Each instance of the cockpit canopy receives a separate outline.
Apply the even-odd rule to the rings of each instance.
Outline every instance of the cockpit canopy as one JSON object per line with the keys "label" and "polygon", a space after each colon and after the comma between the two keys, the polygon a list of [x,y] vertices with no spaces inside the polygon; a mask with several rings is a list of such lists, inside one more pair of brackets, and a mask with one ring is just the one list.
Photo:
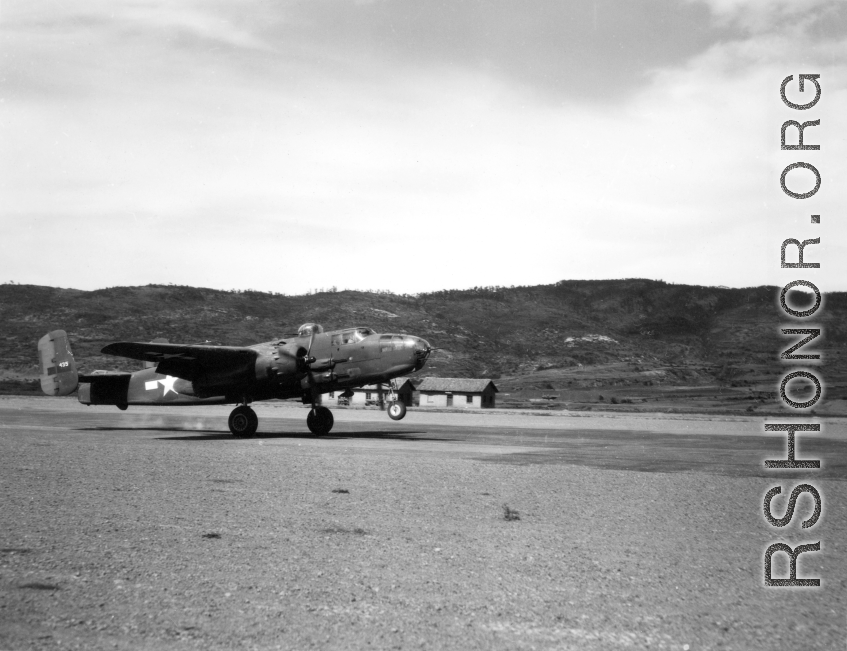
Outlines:
{"label": "cockpit canopy", "polygon": [[300,326],[298,330],[298,336],[310,336],[313,334],[319,334],[324,331],[323,327],[319,324],[313,323],[307,323]]}
{"label": "cockpit canopy", "polygon": [[376,334],[374,330],[364,327],[344,330],[332,336],[332,345],[336,346],[356,343],[371,335]]}

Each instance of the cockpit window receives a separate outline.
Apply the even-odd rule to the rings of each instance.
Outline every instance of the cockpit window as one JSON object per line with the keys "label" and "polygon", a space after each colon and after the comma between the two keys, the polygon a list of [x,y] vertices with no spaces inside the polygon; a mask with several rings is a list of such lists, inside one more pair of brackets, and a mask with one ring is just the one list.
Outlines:
{"label": "cockpit window", "polygon": [[358,328],[356,329],[346,330],[338,335],[333,336],[333,345],[337,345],[337,338],[339,338],[341,344],[351,344],[356,343],[375,333],[371,328]]}

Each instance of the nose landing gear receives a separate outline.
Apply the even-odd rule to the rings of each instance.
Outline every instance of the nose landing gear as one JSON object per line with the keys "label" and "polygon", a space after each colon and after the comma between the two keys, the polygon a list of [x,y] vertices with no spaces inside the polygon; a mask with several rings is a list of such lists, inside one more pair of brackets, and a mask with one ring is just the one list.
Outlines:
{"label": "nose landing gear", "polygon": [[258,427],[258,418],[255,412],[247,404],[236,407],[231,413],[228,422],[229,428],[234,437],[239,438],[248,438],[254,435]]}
{"label": "nose landing gear", "polygon": [[390,404],[387,411],[389,416],[392,420],[399,420],[403,419],[406,414],[406,405],[401,401],[395,401]]}
{"label": "nose landing gear", "polygon": [[396,392],[393,379],[388,382],[389,394],[389,401],[387,411],[389,417],[393,420],[398,421],[404,418],[406,414],[406,405],[399,397]]}

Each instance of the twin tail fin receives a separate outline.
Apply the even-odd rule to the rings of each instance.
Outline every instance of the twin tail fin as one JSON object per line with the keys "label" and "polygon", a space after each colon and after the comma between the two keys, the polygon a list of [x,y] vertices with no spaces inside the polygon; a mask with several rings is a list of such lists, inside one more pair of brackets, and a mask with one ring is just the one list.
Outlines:
{"label": "twin tail fin", "polygon": [[41,375],[40,380],[42,391],[48,396],[66,396],[77,390],[79,382],[79,375],[66,332],[62,330],[54,330],[40,339],[38,345]]}

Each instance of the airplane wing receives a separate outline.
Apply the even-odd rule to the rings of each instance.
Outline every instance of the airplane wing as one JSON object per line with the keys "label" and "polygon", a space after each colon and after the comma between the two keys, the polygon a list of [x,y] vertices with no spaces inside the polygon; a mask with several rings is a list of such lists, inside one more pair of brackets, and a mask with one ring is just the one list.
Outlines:
{"label": "airplane wing", "polygon": [[169,343],[119,342],[104,347],[101,353],[157,363],[157,372],[192,381],[213,376],[238,375],[243,372],[249,372],[253,367],[258,354],[255,350],[244,347],[170,344]]}

